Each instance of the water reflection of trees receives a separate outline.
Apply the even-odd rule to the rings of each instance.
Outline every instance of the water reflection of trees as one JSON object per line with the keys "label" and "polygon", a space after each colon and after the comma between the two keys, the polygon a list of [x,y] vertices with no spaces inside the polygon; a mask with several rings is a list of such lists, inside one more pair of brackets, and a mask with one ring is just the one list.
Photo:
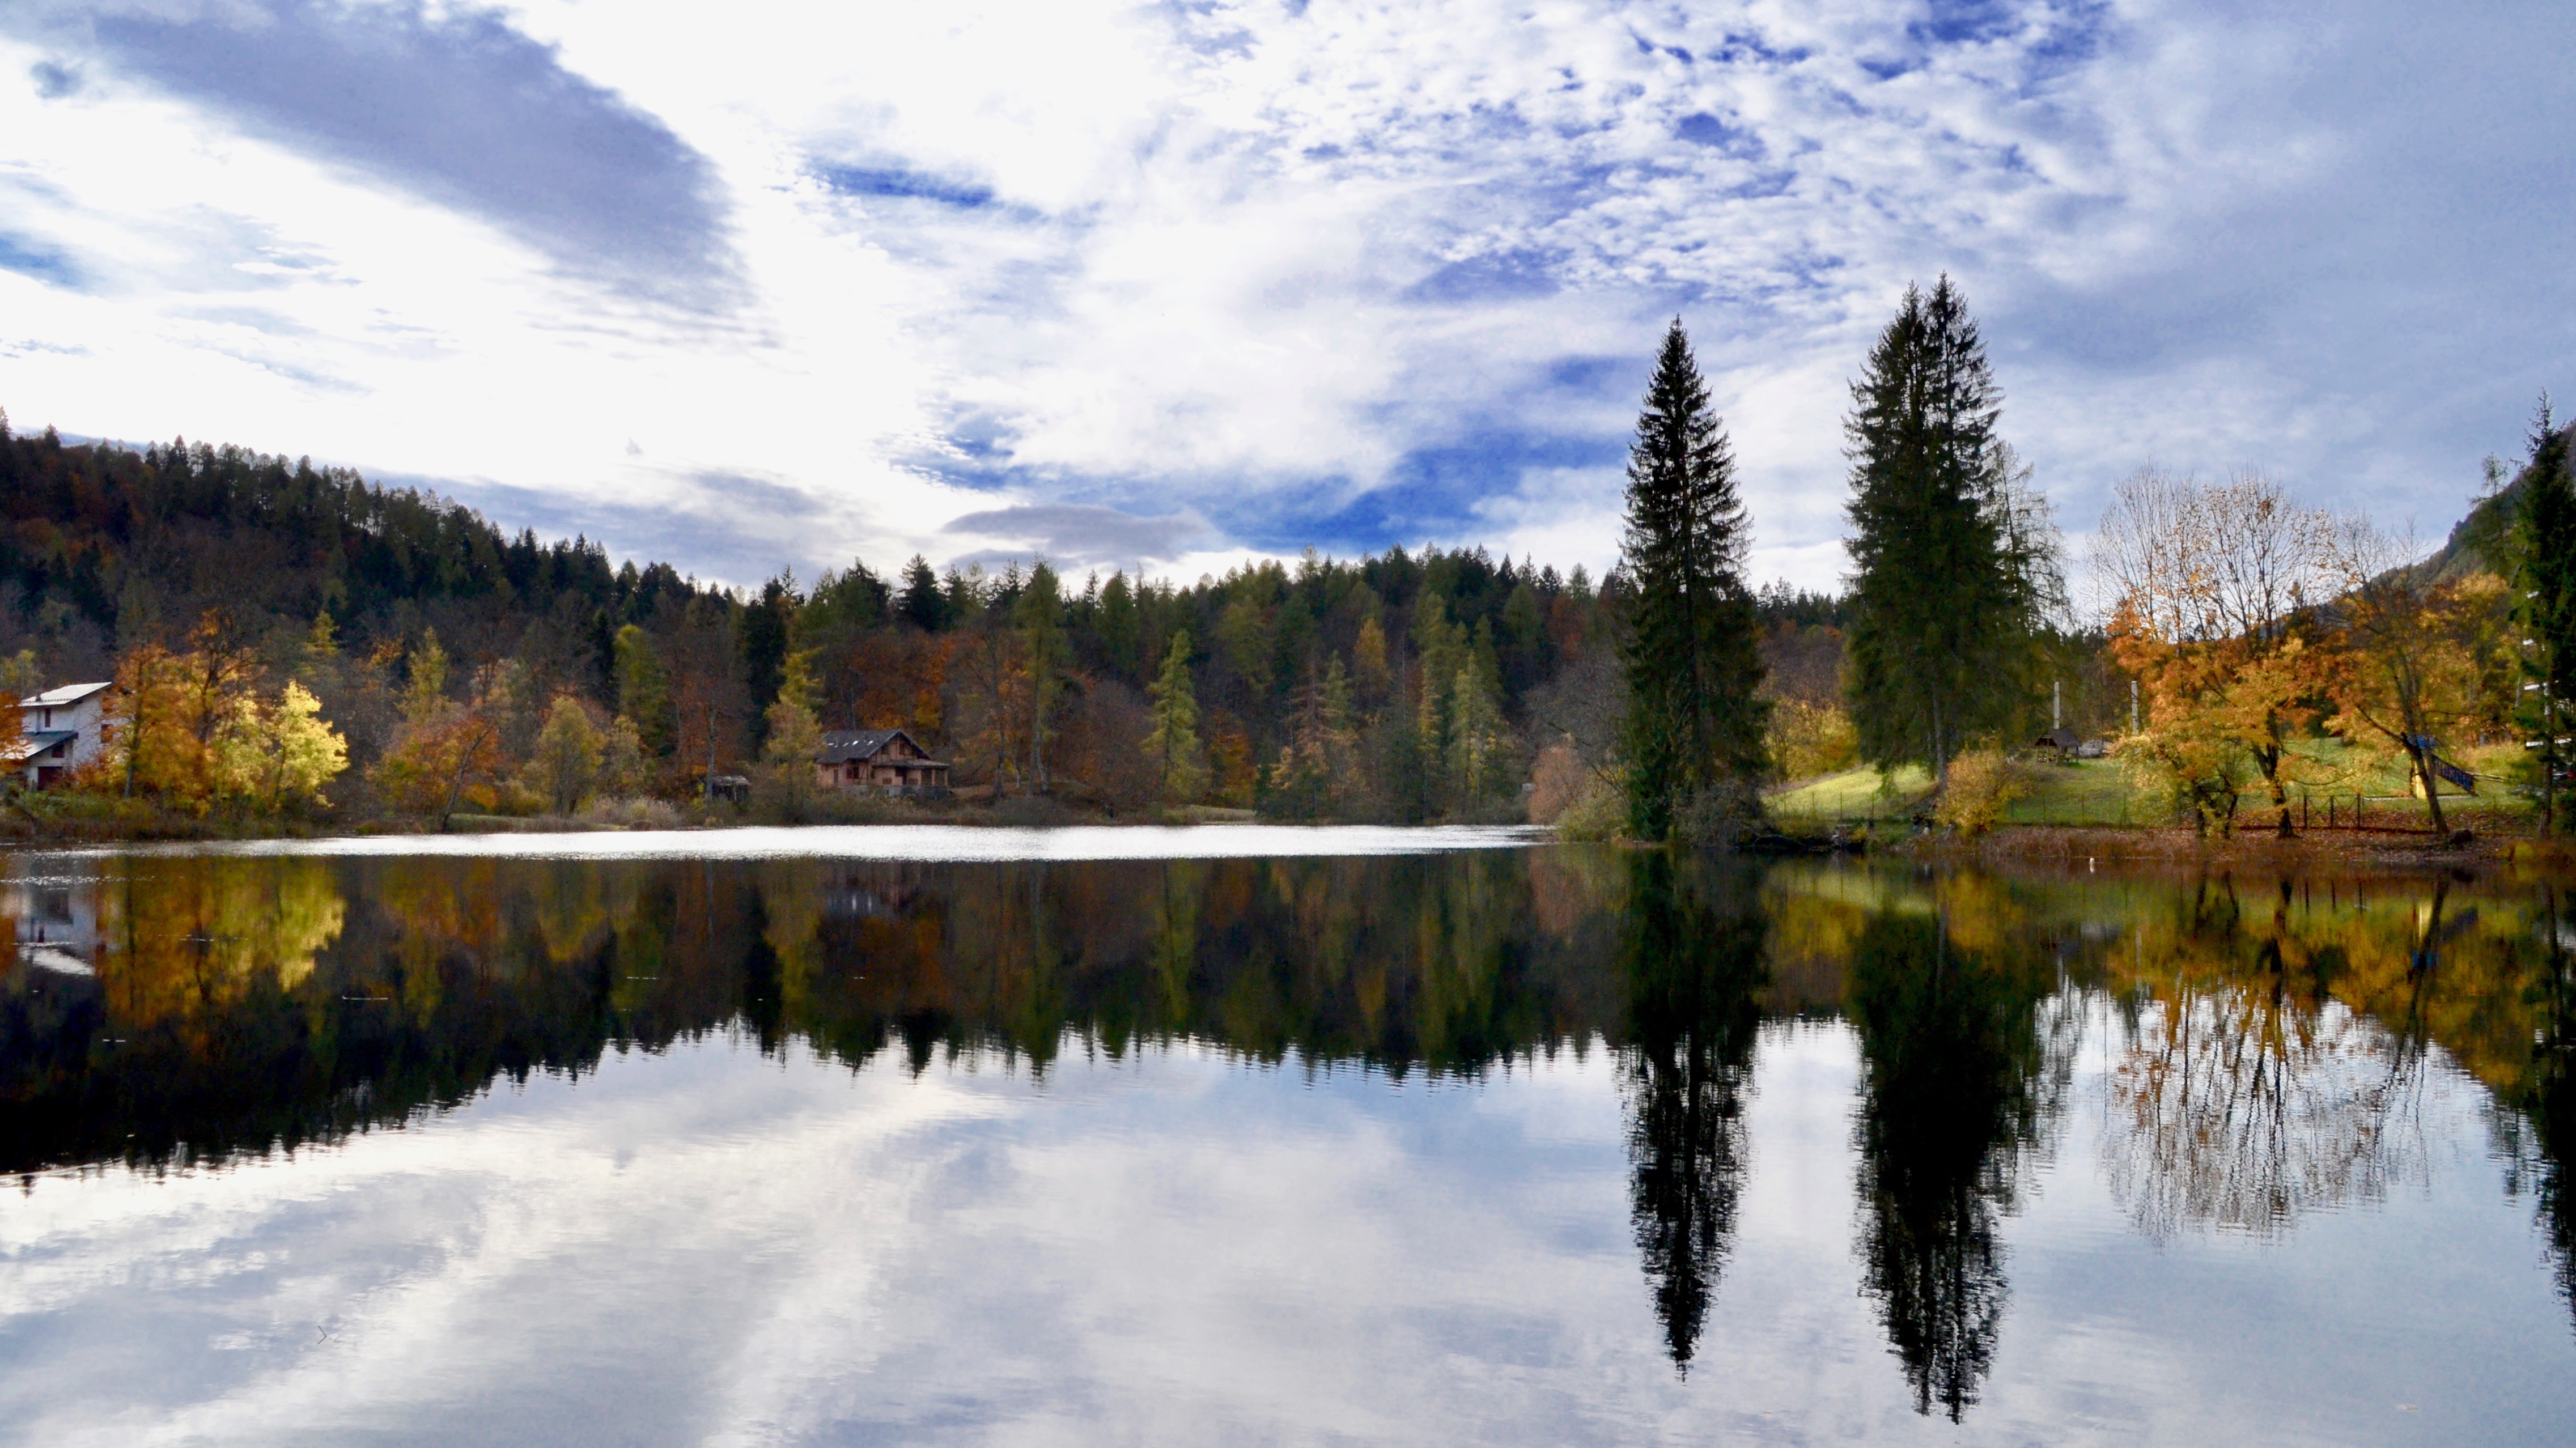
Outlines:
{"label": "water reflection of trees", "polygon": [[1494,853],[1390,859],[971,865],[197,858],[115,862],[84,890],[99,903],[94,975],[21,967],[0,992],[0,1160],[15,1169],[79,1161],[189,1162],[320,1139],[464,1099],[497,1078],[589,1070],[604,1052],[738,1030],[765,1052],[801,1046],[858,1066],[893,1046],[915,1070],[960,1051],[987,1051],[1042,1072],[1069,1038],[1112,1055],[1188,1037],[1257,1061],[1467,1076],[1616,1031],[1621,996],[1598,924],[1616,889],[1595,867],[1550,863],[1550,885],[1575,888],[1586,904],[1542,929],[1533,910],[1532,856]]}
{"label": "water reflection of trees", "polygon": [[2160,1241],[2197,1224],[2267,1235],[2315,1208],[2383,1198],[2390,1183],[2420,1163],[2421,971],[2413,972],[2402,1018],[2392,1022],[2359,1013],[2328,994],[2333,981],[2350,973],[2349,941],[2321,942],[2302,937],[2293,918],[2295,893],[2287,881],[2250,911],[2232,888],[2201,882],[2149,962],[2143,921],[2126,982],[2130,1005],[2126,1047],[2111,1069],[2108,1096],[2114,1129],[2107,1134],[2103,1165],[2111,1187],[2143,1234]]}
{"label": "water reflection of trees", "polygon": [[1668,1350],[1687,1364],[1709,1320],[1746,1175],[1744,1103],[1761,1014],[1848,1014],[1866,1071],[1858,1127],[1862,1274],[1922,1407],[1962,1413],[1985,1378],[2007,1296],[1998,1225],[2019,1197],[2061,1090],[2081,999],[2059,977],[2101,983],[2089,1017],[2112,1029],[2103,1170],[2142,1231],[2278,1230],[2314,1206],[2373,1198],[2425,1160],[2416,1109],[2434,1060],[2454,1061],[2487,1087],[2510,1190],[2531,1193],[2576,1306],[2576,1200],[2563,1163],[2576,1144],[2576,1014],[2563,905],[2546,881],[2009,881],[1861,868],[1747,870],[1704,858],[1571,849],[1378,859],[939,865],[807,861],[158,858],[103,862],[87,883],[0,888],[23,942],[20,967],[0,979],[0,1167],[203,1161],[393,1124],[535,1071],[589,1072],[605,1054],[729,1032],[762,1051],[807,1050],[855,1066],[889,1053],[913,1070],[976,1051],[1043,1073],[1066,1047],[1116,1056],[1187,1038],[1256,1062],[1467,1077],[1603,1040],[1619,1049],[1635,1234]]}
{"label": "water reflection of trees", "polygon": [[2576,1310],[2576,1181],[2571,1181],[2570,1156],[2576,1153],[2576,966],[2566,945],[2576,925],[2568,919],[2566,898],[2552,885],[2537,890],[2530,982],[2524,993],[2535,1020],[2531,1069],[2501,1096],[2496,1117],[2503,1157],[2508,1163],[2508,1190],[2534,1197],[2541,1229],[2551,1247],[2559,1290],[2572,1310]]}
{"label": "water reflection of trees", "polygon": [[1852,948],[1847,1003],[1863,1052],[1863,1095],[1857,1130],[1864,1290],[1872,1297],[1922,1413],[1937,1405],[1956,1423],[1975,1402],[1993,1361],[2008,1291],[1999,1221],[2010,1210],[2058,1100],[2073,1042],[2073,1015],[2056,993],[2056,961],[1999,918],[2000,901],[1974,897],[1944,900],[1938,913],[1885,911],[1868,920]]}
{"label": "water reflection of trees", "polygon": [[1764,931],[1753,877],[1737,869],[1652,852],[1633,860],[1625,925],[1630,1024],[1622,1061],[1632,1175],[1631,1196],[1635,1235],[1672,1360],[1686,1370],[1704,1324],[1731,1241],[1747,1163],[1743,1109],[1760,1018]]}
{"label": "water reflection of trees", "polygon": [[2133,911],[2127,937],[2104,961],[2125,1027],[2110,1081],[2104,1172],[2143,1233],[2161,1237],[2192,1226],[2276,1234],[2311,1210],[2379,1199],[2395,1184],[2429,1169],[2424,1094],[2435,1051],[2484,1085],[2509,1192],[2532,1194],[2563,1290],[2576,1308],[2576,1219],[2566,1182],[2568,1152],[2576,1147],[2576,1012],[2560,893],[2550,880],[2505,880],[2475,890],[2448,877],[2273,879],[2254,886],[2212,878],[2170,896],[2169,908]]}

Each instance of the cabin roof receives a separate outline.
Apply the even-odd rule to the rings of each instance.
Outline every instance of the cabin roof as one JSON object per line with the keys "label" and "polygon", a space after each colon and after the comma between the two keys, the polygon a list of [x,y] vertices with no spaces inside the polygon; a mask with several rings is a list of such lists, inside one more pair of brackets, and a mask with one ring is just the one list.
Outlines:
{"label": "cabin roof", "polygon": [[945,762],[928,758],[928,753],[902,729],[826,732],[822,737],[822,748],[817,757],[817,763],[829,765],[871,761],[897,737],[901,737],[923,756],[917,762],[923,764],[941,764]]}
{"label": "cabin roof", "polygon": [[110,682],[101,681],[60,686],[36,695],[23,697],[20,702],[22,708],[59,708],[71,706],[112,687]]}

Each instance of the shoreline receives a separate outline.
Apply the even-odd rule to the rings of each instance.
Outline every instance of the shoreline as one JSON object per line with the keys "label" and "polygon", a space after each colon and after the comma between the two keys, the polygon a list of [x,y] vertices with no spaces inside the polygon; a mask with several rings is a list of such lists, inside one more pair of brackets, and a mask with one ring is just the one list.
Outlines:
{"label": "shoreline", "polygon": [[1903,841],[1877,853],[1931,860],[2080,868],[2109,864],[2261,866],[2394,866],[2416,868],[2473,868],[2524,863],[2565,867],[2576,863],[2576,843],[2521,835],[2492,835],[2461,831],[2447,840],[2425,833],[2319,830],[2284,838],[2272,833],[2244,833],[2223,837],[2203,837],[2187,827],[2025,825],[2000,827],[1976,838],[1934,838]]}
{"label": "shoreline", "polygon": [[[1471,831],[1487,839],[1507,832],[1520,844],[1569,843],[1550,826],[1477,821],[1416,824],[1261,819],[1254,811],[1203,807],[1142,817],[1113,818],[1043,800],[1037,808],[923,811],[911,818],[793,823],[704,817],[628,823],[555,817],[455,816],[445,831],[426,819],[369,819],[341,825],[316,821],[269,829],[188,828],[195,821],[171,821],[169,830],[69,829],[0,834],[0,852],[77,853],[149,852],[314,847],[326,852],[399,853],[412,841],[428,854],[472,849],[471,841],[525,841],[501,852],[519,854],[551,838],[599,837],[597,845],[569,846],[577,853],[616,849],[612,839],[640,835],[709,837],[712,853],[732,853],[715,838],[751,833],[772,841],[807,833],[848,833],[847,838],[928,830],[1042,835],[1213,830],[1350,831],[1392,837]],[[2284,838],[2265,832],[2208,839],[2183,826],[2003,825],[1976,836],[1910,835],[1888,840],[1840,839],[1786,830],[1742,854],[1763,857],[1859,856],[1937,864],[2098,869],[2104,866],[2485,868],[2506,865],[2576,868],[2576,843],[2518,835],[2469,834],[2445,842],[2425,833],[2320,830]],[[1596,842],[1638,849],[1633,841]]]}

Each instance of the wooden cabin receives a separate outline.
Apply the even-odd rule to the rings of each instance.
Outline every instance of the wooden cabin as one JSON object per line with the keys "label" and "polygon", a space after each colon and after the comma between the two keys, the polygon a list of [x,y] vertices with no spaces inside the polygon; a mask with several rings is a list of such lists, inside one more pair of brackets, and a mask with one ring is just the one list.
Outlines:
{"label": "wooden cabin", "polygon": [[818,782],[828,788],[868,788],[905,793],[944,792],[949,788],[951,764],[936,760],[901,729],[826,732],[817,762]]}

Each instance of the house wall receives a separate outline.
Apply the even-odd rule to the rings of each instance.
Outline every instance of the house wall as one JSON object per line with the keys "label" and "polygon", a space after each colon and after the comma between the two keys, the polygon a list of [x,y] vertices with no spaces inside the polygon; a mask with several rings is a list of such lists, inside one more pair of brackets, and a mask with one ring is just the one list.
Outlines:
{"label": "house wall", "polygon": [[947,768],[931,762],[927,753],[916,748],[898,749],[899,740],[870,760],[835,765],[817,764],[817,784],[827,788],[863,788],[897,790],[946,787]]}
{"label": "house wall", "polygon": [[67,763],[76,769],[104,755],[104,727],[107,699],[110,691],[102,690],[67,708],[56,708],[33,711],[38,716],[50,716],[53,722],[33,724],[36,729],[75,729],[79,736],[69,747]]}
{"label": "house wall", "polygon": [[72,704],[21,709],[23,732],[73,731],[77,735],[59,755],[26,761],[23,780],[29,789],[43,786],[49,773],[54,778],[96,760],[105,753],[104,727],[110,690],[101,689]]}

